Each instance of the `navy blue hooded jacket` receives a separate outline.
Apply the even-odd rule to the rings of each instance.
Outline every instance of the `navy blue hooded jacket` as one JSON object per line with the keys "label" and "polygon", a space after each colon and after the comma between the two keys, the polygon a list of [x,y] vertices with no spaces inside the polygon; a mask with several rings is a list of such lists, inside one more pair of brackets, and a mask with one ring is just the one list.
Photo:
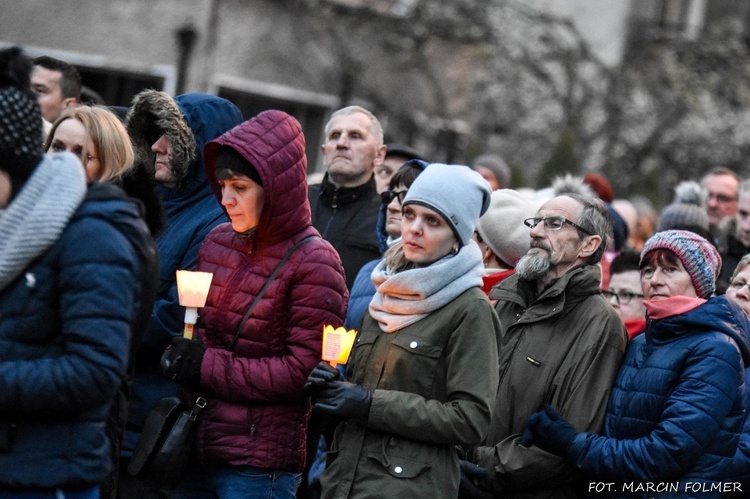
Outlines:
{"label": "navy blue hooded jacket", "polygon": [[216,226],[227,221],[224,211],[214,196],[206,179],[202,150],[206,143],[217,138],[243,121],[239,109],[228,100],[204,93],[190,93],[173,98],[162,92],[146,90],[135,97],[126,121],[128,129],[140,160],[153,164],[150,148],[162,133],[168,137],[173,149],[170,161],[170,167],[177,181],[176,188],[158,184],[157,191],[161,198],[166,220],[166,228],[156,241],[159,252],[160,270],[160,285],[152,316],[141,346],[136,355],[135,378],[123,450],[126,455],[132,452],[148,412],[161,398],[178,394],[179,386],[161,377],[159,362],[161,355],[173,337],[182,333],[185,309],[179,305],[176,284],[176,270],[190,270],[195,268],[200,247],[206,235]]}

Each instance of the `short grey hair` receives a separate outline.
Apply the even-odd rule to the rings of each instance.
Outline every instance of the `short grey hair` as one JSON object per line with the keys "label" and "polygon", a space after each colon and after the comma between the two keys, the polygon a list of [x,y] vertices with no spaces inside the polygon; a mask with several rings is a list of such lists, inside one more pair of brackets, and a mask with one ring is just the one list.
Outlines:
{"label": "short grey hair", "polygon": [[576,223],[582,227],[586,232],[577,229],[580,240],[589,235],[598,235],[601,239],[601,243],[595,252],[587,258],[587,263],[592,264],[597,264],[601,261],[609,241],[614,239],[613,226],[609,211],[604,202],[597,198],[592,198],[573,193],[561,194],[573,199],[582,205],[582,210]]}
{"label": "short grey hair", "polygon": [[363,114],[369,117],[371,121],[370,132],[376,139],[379,147],[384,143],[384,134],[382,126],[377,117],[370,111],[358,105],[352,105],[340,109],[332,113],[328,121],[325,126],[325,136],[328,137],[332,121],[337,117],[359,113]]}

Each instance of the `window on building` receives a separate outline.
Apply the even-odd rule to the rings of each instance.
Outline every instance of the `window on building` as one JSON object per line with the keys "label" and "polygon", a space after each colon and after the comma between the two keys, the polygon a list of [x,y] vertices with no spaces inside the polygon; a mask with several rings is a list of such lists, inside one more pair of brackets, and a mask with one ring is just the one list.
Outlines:
{"label": "window on building", "polygon": [[102,68],[93,68],[80,65],[76,65],[82,77],[83,84],[101,96],[106,105],[112,105],[129,107],[134,96],[141,91],[149,88],[159,90],[164,90],[165,78],[160,76],[141,74],[118,70]]}

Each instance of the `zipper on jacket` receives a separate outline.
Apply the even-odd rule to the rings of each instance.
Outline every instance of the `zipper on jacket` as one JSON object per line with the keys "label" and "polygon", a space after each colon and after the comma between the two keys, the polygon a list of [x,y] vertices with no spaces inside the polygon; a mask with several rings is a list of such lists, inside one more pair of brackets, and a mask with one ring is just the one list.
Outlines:
{"label": "zipper on jacket", "polygon": [[334,218],[335,218],[337,208],[338,198],[338,188],[336,188],[333,195],[331,207],[332,209],[332,213],[329,219],[326,224],[325,228],[320,236],[325,239],[327,237],[328,231]]}

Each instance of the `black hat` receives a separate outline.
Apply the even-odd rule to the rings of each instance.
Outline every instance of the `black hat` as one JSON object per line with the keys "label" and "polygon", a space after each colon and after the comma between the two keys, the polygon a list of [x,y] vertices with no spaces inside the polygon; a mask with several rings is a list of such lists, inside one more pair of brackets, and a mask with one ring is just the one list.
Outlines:
{"label": "black hat", "polygon": [[235,173],[247,176],[257,184],[263,186],[262,180],[256,168],[236,150],[232,147],[228,146],[221,146],[218,150],[215,164],[217,170],[224,168],[230,170]]}
{"label": "black hat", "polygon": [[391,156],[401,156],[407,158],[407,160],[416,159],[424,160],[424,157],[415,149],[407,145],[398,143],[387,143],[386,146],[386,157]]}
{"label": "black hat", "polygon": [[10,174],[13,193],[17,192],[31,174],[43,156],[42,115],[36,96],[30,91],[30,76],[31,64],[18,46],[0,50],[0,169]]}

